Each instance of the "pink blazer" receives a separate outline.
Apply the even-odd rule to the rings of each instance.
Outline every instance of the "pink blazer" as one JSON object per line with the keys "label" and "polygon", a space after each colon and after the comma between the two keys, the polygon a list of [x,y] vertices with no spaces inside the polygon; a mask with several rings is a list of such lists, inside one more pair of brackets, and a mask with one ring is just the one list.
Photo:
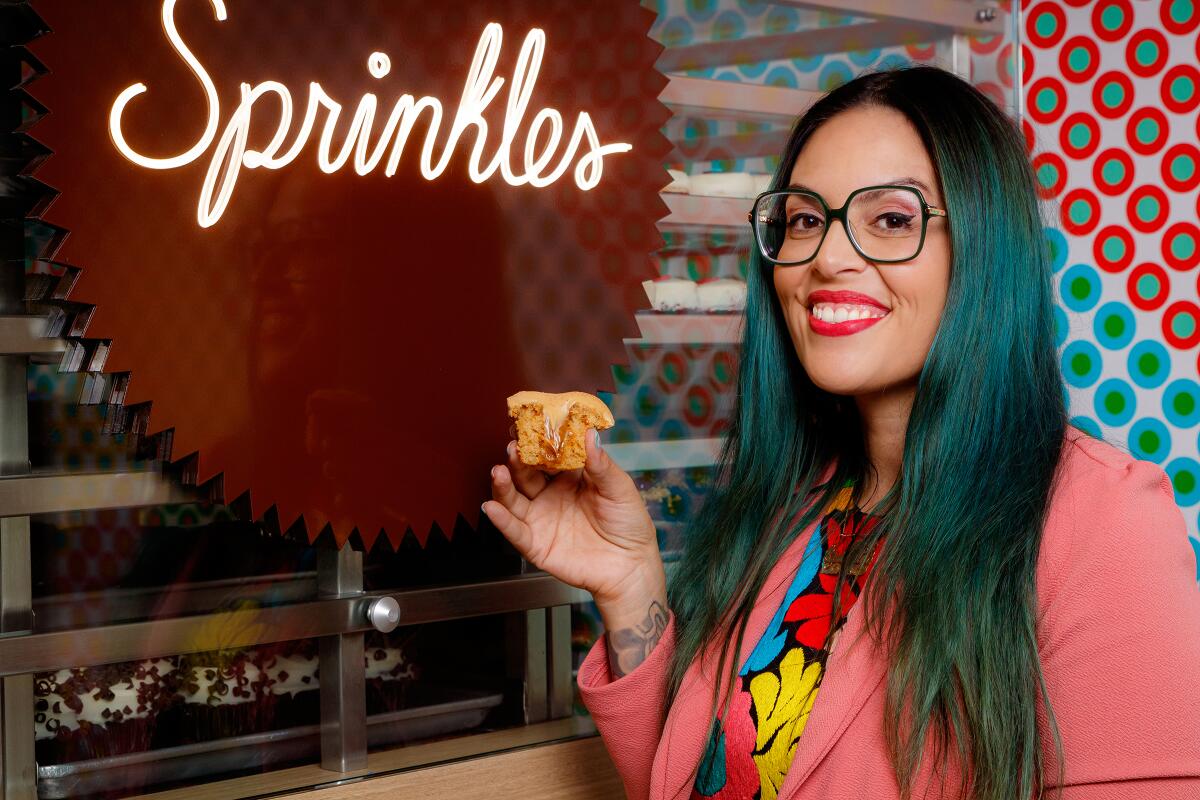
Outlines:
{"label": "pink blazer", "polygon": [[[1065,760],[1064,800],[1197,800],[1200,796],[1200,604],[1195,557],[1168,477],[1159,466],[1138,460],[1071,427],[1064,442],[1065,471],[1050,507],[1036,574],[1041,619],[1038,642],[1049,694],[1063,740]],[[675,617],[671,613],[665,635],[646,660],[631,673],[612,681],[604,636],[592,646],[577,676],[581,695],[632,800],[686,798],[712,722],[708,714],[716,661],[714,644],[702,670],[694,660],[663,726],[656,721],[665,702],[667,667],[674,645]],[[887,755],[882,727],[886,665],[862,630],[861,604],[854,605],[829,659],[827,672],[779,796],[780,800],[899,800],[899,789]],[[781,601],[812,527],[792,544],[770,575],[751,615],[740,658],[747,658]],[[914,799],[949,797],[941,794],[927,764],[914,788]],[[1040,728],[1047,731],[1044,713],[1039,709]]]}

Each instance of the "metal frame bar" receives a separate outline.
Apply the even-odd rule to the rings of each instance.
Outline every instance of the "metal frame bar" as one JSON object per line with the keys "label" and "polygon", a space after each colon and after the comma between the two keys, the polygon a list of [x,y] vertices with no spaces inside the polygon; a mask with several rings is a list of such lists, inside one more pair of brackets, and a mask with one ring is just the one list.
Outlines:
{"label": "metal frame bar", "polygon": [[393,592],[383,591],[277,607],[250,609],[73,630],[39,633],[10,639],[0,638],[0,676],[56,670],[66,666],[83,667],[219,649],[244,647],[303,638],[312,638],[365,631],[371,627],[366,613],[373,599],[389,595],[398,601],[404,626],[479,616],[517,612],[588,601],[589,594],[543,574],[464,585]]}
{"label": "metal frame bar", "polygon": [[[995,35],[1004,33],[998,2],[978,2],[968,3],[961,0],[926,0],[898,3],[893,0],[772,0],[773,4],[840,13],[891,21],[942,25],[970,35]],[[991,19],[986,16],[988,8],[992,13]]]}
{"label": "metal frame bar", "polygon": [[19,517],[40,514],[191,502],[196,499],[180,486],[172,483],[156,469],[136,472],[93,472],[13,475],[0,477],[0,517]]}
{"label": "metal frame bar", "polygon": [[[345,773],[365,769],[367,762],[367,738],[364,657],[364,635],[360,630],[322,637],[319,643],[320,747],[322,769]],[[318,596],[324,598],[361,598],[363,591],[363,564],[361,552],[345,547],[338,550],[323,550],[318,553]],[[359,615],[360,621],[367,621],[365,608]]]}

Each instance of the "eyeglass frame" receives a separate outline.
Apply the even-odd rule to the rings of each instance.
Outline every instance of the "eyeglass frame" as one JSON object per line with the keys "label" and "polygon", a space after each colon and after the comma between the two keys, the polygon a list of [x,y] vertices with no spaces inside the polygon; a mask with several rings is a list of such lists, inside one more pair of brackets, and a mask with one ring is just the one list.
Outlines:
{"label": "eyeglass frame", "polygon": [[[840,220],[850,242],[856,253],[864,259],[873,263],[890,264],[903,263],[915,259],[922,251],[927,232],[928,220],[932,217],[947,218],[947,210],[930,205],[918,187],[898,184],[885,184],[861,187],[851,192],[843,206],[832,210],[820,194],[806,189],[785,189],[762,192],[756,198],[746,217],[752,229],[752,234],[761,255],[772,265],[785,266],[796,266],[806,264],[815,259],[831,227],[828,221],[835,219]],[[915,253],[907,258],[886,260],[870,258],[861,248],[846,218],[846,212],[857,195],[876,189],[899,189],[909,191],[917,195],[922,211],[922,223],[920,239]],[[809,258],[799,261],[780,261],[769,255],[759,235],[754,217],[754,210],[763,197],[777,194],[791,194],[815,197],[821,205],[826,221],[821,237]]]}

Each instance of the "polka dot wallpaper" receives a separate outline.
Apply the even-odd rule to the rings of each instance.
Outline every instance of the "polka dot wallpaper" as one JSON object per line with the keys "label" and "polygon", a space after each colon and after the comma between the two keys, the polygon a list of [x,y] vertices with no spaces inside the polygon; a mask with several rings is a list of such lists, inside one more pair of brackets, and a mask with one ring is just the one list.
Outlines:
{"label": "polka dot wallpaper", "polygon": [[1200,7],[1192,0],[1044,0],[1023,3],[1025,41],[1032,57],[1025,90],[1027,140],[1046,207],[1060,301],[1058,316],[1062,363],[1074,423],[1140,458],[1160,465],[1169,476],[1200,559],[1200,308],[1200,226],[1200,148]]}

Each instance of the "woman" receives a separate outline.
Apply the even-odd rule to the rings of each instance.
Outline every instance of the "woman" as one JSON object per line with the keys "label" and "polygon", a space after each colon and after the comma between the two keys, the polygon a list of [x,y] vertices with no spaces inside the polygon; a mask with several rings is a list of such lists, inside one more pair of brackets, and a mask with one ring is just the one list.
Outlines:
{"label": "woman", "polygon": [[515,461],[494,468],[487,516],[533,564],[594,595],[607,631],[582,664],[578,685],[631,798],[952,798],[1020,800],[1040,795],[1095,799],[1200,797],[1200,591],[1183,520],[1164,472],[1068,425],[1054,337],[1050,269],[1032,176],[1020,131],[970,84],[936,67],[915,67],[861,76],[822,97],[796,122],[772,188],[751,212],[756,240],[738,381],[738,405],[720,461],[718,487],[692,522],[686,552],[667,590],[651,521],[631,480],[592,442],[584,470],[550,478]]}

